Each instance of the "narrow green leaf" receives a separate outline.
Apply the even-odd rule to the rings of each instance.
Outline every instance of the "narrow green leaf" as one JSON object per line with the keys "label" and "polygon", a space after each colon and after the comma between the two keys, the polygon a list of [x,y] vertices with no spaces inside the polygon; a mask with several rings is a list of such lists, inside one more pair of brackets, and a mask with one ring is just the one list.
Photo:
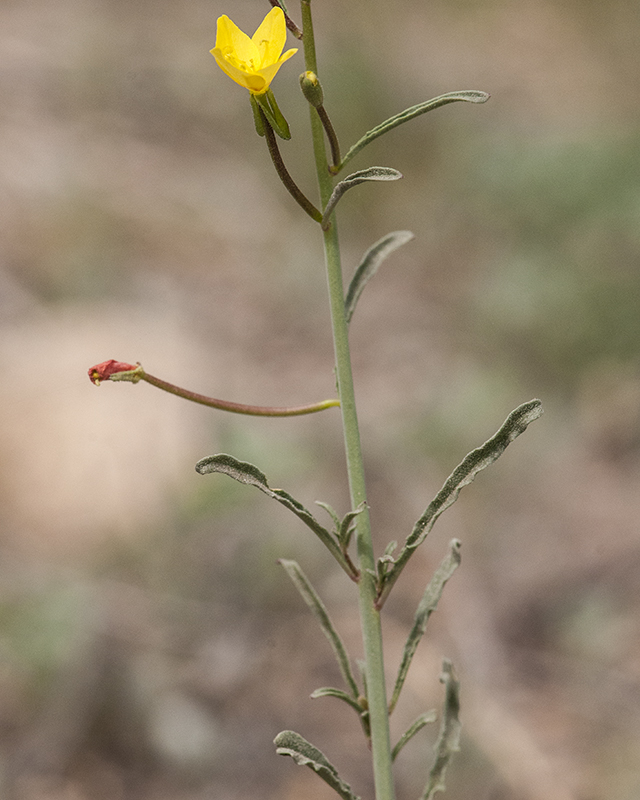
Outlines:
{"label": "narrow green leaf", "polygon": [[393,557],[390,553],[386,553],[377,559],[377,568],[375,574],[377,592],[383,587],[386,576],[389,570],[395,562]]}
{"label": "narrow green leaf", "polygon": [[438,568],[427,586],[416,612],[413,625],[407,639],[404,649],[389,707],[389,714],[393,711],[396,705],[412,660],[421,639],[425,632],[429,618],[436,609],[445,585],[459,565],[461,560],[460,554],[461,542],[454,538],[449,545],[449,551]]}
{"label": "narrow green leaf", "polygon": [[375,166],[370,168],[353,173],[336,185],[325,207],[321,224],[322,228],[326,230],[329,226],[329,220],[337,204],[346,191],[364,182],[371,181],[392,181],[397,180],[403,177],[401,173],[392,168]]}
{"label": "narrow green leaf", "polygon": [[334,524],[334,528],[333,532],[341,546],[342,551],[345,552],[348,548],[351,537],[354,527],[354,520],[365,509],[365,504],[361,503],[355,511],[348,512],[342,520],[340,518],[335,510],[329,504],[316,500],[316,504],[323,508],[330,516]]}
{"label": "narrow green leaf", "polygon": [[254,486],[270,497],[276,500],[295,514],[313,531],[333,555],[350,577],[354,579],[353,567],[346,560],[335,537],[321,525],[309,511],[293,497],[283,490],[270,488],[265,475],[255,466],[247,462],[242,462],[227,454],[218,454],[200,460],[196,465],[196,470],[199,474],[222,473],[244,484]]}
{"label": "narrow green leaf", "polygon": [[401,737],[395,746],[392,751],[392,760],[394,760],[402,749],[412,737],[428,724],[435,722],[437,718],[437,714],[434,710],[423,713],[418,717]]}
{"label": "narrow green leaf", "polygon": [[348,548],[352,534],[354,530],[354,522],[357,516],[362,513],[365,507],[365,503],[361,503],[356,510],[347,513],[340,524],[336,534],[339,541],[344,551]]}
{"label": "narrow green leaf", "polygon": [[490,95],[482,91],[470,90],[454,92],[445,94],[407,109],[381,123],[369,131],[349,149],[342,160],[339,169],[343,168],[348,162],[368,144],[380,136],[388,132],[394,128],[427,112],[452,102],[461,101],[476,103],[484,103],[489,99]]}
{"label": "narrow green leaf", "polygon": [[436,758],[421,800],[432,800],[436,793],[445,791],[444,779],[447,768],[455,752],[459,751],[459,745],[461,726],[459,719],[460,702],[459,697],[459,682],[456,677],[450,660],[443,659],[443,671],[440,677],[441,682],[445,685],[445,697],[441,727],[438,739],[435,746]]}
{"label": "narrow green leaf", "polygon": [[358,715],[361,715],[364,709],[360,705],[358,701],[345,692],[336,688],[330,687],[323,687],[316,690],[310,695],[313,700],[322,697],[334,697],[342,700],[345,702],[357,711]]}
{"label": "narrow green leaf", "polygon": [[357,664],[362,682],[363,690],[362,696],[359,698],[361,706],[366,710],[362,713],[361,717],[366,736],[370,738],[371,734],[370,729],[370,719],[368,701],[368,690],[366,669],[367,667],[365,660],[358,659]]}
{"label": "narrow green leaf", "polygon": [[358,300],[366,284],[374,276],[385,259],[394,251],[414,238],[414,234],[409,231],[395,231],[388,234],[372,245],[365,253],[350,283],[345,300],[345,311],[347,322],[350,322]]}
{"label": "narrow green leaf", "polygon": [[441,489],[414,526],[393,566],[387,573],[384,585],[376,603],[377,608],[381,608],[393,585],[414,551],[424,540],[441,514],[455,502],[462,488],[472,482],[476,475],[499,458],[511,442],[524,432],[530,423],[540,417],[543,412],[541,401],[534,399],[523,404],[511,412],[497,433],[480,447],[470,452],[451,474]]}
{"label": "narrow green leaf", "polygon": [[362,681],[363,687],[364,689],[363,694],[366,699],[368,697],[367,680],[366,666],[366,661],[358,658],[357,663],[358,667]]}
{"label": "narrow green leaf", "polygon": [[392,556],[394,551],[396,550],[398,545],[397,541],[393,541],[389,542],[384,551],[384,556]]}
{"label": "narrow green leaf", "polygon": [[298,765],[310,767],[332,788],[345,800],[361,800],[352,791],[349,785],[340,778],[336,769],[328,760],[323,753],[300,735],[293,731],[282,731],[274,740],[277,754],[291,757]]}
{"label": "narrow green leaf", "polygon": [[340,519],[336,511],[327,503],[320,501],[315,501],[317,505],[323,508],[330,516],[334,524],[336,533],[340,526]]}
{"label": "narrow green leaf", "polygon": [[346,649],[330,618],[326,608],[297,562],[292,560],[280,559],[279,561],[289,576],[305,602],[316,618],[330,643],[336,656],[341,673],[355,700],[359,697],[359,690],[353,675]]}

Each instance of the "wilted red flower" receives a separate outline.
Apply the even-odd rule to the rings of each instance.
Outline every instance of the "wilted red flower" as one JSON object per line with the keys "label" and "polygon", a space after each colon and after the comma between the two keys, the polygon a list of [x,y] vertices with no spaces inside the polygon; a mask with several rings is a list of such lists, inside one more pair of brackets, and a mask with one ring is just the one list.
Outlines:
{"label": "wilted red flower", "polygon": [[135,371],[139,365],[132,365],[125,362],[121,362],[111,359],[89,368],[88,373],[90,379],[95,385],[99,385],[101,381],[110,379],[113,375],[118,373]]}

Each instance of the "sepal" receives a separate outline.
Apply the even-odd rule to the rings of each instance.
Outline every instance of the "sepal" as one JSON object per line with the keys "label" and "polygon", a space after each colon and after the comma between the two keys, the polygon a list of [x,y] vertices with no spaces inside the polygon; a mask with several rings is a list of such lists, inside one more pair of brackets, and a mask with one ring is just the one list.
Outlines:
{"label": "sepal", "polygon": [[316,74],[311,71],[306,71],[300,75],[299,80],[302,92],[306,100],[316,109],[322,106],[324,101],[324,96],[322,87]]}
{"label": "sepal", "polygon": [[289,126],[284,116],[278,106],[271,88],[266,91],[258,95],[254,95],[257,104],[276,134],[282,139],[289,140],[291,137]]}
{"label": "sepal", "polygon": [[250,94],[250,99],[254,120],[254,122],[257,134],[261,137],[265,137],[266,133],[265,128],[265,122],[260,110],[255,94]]}

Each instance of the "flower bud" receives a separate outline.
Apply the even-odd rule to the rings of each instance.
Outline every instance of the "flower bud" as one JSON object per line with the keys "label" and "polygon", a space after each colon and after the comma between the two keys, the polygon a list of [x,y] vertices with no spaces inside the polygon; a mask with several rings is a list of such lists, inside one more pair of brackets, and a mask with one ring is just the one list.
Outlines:
{"label": "flower bud", "polygon": [[303,93],[308,102],[315,108],[320,108],[323,104],[323,91],[318,78],[314,72],[310,71],[307,71],[300,76],[300,85]]}
{"label": "flower bud", "polygon": [[136,383],[143,378],[144,373],[140,364],[132,365],[125,362],[119,362],[113,359],[101,363],[90,368],[87,372],[92,383],[99,386],[101,381],[108,380],[121,380]]}

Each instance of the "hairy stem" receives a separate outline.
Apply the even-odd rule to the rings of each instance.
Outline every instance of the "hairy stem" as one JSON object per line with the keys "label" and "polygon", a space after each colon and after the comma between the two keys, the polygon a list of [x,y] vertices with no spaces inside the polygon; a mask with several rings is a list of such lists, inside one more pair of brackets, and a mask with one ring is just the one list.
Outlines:
{"label": "hairy stem", "polygon": [[332,174],[336,173],[339,167],[341,159],[340,147],[335,130],[323,105],[317,107],[317,111],[323,126],[329,142],[332,156],[332,164],[330,170]]}
{"label": "hairy stem", "polygon": [[[361,577],[359,583],[359,603],[366,667],[366,678],[371,728],[371,741],[376,800],[395,800],[391,765],[391,752],[384,670],[380,616],[375,607],[375,588],[373,575],[375,564],[366,495],[363,463],[352,374],[337,228],[335,221],[328,229],[323,232],[334,343],[338,389],[341,405],[344,435],[352,508],[362,506],[364,510],[356,517],[356,539]],[[331,194],[333,187],[327,161],[322,123],[314,108],[310,108],[315,161],[323,209]],[[305,62],[306,69],[317,74],[317,69],[310,0],[301,0]]]}
{"label": "hairy stem", "polygon": [[322,221],[322,214],[303,193],[297,185],[286,168],[280,153],[275,134],[262,109],[259,109],[264,128],[269,153],[277,173],[284,185],[291,195],[309,216],[317,222]]}

